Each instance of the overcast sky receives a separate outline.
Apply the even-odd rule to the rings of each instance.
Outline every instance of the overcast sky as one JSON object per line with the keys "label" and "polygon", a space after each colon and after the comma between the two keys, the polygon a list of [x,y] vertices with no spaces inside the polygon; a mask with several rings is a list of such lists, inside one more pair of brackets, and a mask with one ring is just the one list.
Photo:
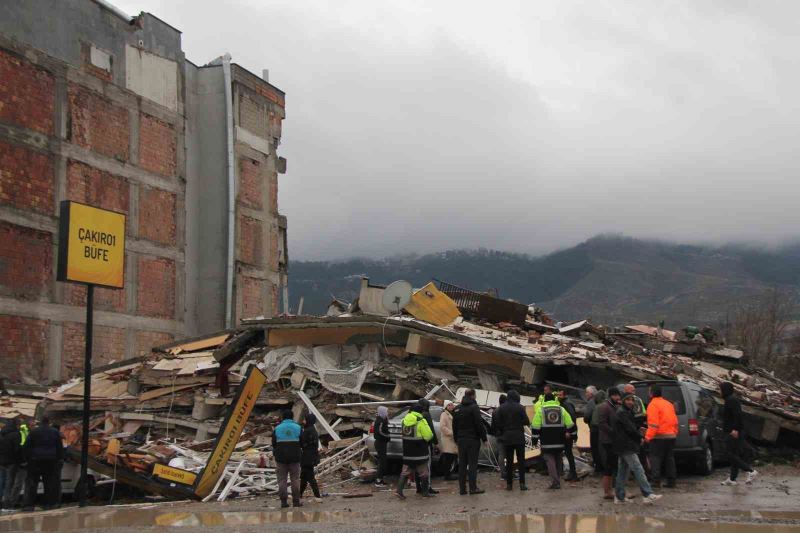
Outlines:
{"label": "overcast sky", "polygon": [[189,60],[202,65],[225,52],[254,73],[268,67],[272,83],[287,92],[287,115],[280,154],[288,159],[288,172],[280,177],[279,210],[289,218],[290,258],[323,259],[482,247],[536,253],[567,247],[604,231],[687,242],[755,241],[773,244],[800,236],[800,2],[726,0],[646,1],[500,1],[492,3],[460,0],[348,1],[269,0],[199,1],[111,0],[130,15],[147,10],[183,31],[183,46]]}

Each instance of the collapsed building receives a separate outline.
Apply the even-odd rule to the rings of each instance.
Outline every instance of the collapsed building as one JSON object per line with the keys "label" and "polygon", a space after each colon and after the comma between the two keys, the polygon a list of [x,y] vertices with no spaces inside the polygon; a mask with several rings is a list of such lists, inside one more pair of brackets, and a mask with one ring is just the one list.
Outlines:
{"label": "collapsed building", "polygon": [[[431,283],[413,293],[409,301],[392,314],[378,306],[385,288],[364,282],[358,302],[333,304],[328,316],[292,316],[246,319],[239,328],[159,346],[146,356],[121,361],[96,370],[92,379],[91,469],[149,492],[186,497],[188,489],[163,474],[166,466],[188,472],[190,481],[203,472],[238,400],[236,390],[255,369],[265,376],[251,414],[235,439],[230,461],[213,492],[203,496],[221,499],[276,490],[269,436],[283,409],[292,409],[298,420],[306,410],[317,414],[319,431],[326,448],[320,468],[322,475],[340,470],[356,479],[372,472],[365,444],[378,403],[389,404],[395,413],[422,396],[439,402],[457,399],[459,389],[476,388],[486,392],[478,400],[484,408],[495,407],[498,393],[513,387],[524,396],[535,396],[544,382],[564,389],[581,402],[585,385],[606,387],[632,380],[675,379],[692,381],[716,395],[721,381],[731,381],[742,398],[748,434],[761,443],[789,442],[796,446],[800,432],[800,389],[764,371],[741,366],[739,351],[677,336],[648,326],[633,326],[617,331],[585,321],[558,325],[544,311],[442,283]],[[79,446],[82,383],[79,378],[49,389],[18,388],[0,399],[0,417],[46,413],[59,422],[68,445]]]}

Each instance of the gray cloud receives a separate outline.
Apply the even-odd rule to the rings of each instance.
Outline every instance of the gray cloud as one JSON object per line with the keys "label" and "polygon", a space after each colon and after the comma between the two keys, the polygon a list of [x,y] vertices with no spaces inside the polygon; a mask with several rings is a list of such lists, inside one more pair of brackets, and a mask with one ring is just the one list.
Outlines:
{"label": "gray cloud", "polygon": [[280,177],[280,209],[289,217],[290,251],[293,258],[331,258],[480,247],[529,252],[549,251],[603,232],[695,242],[743,240],[772,243],[797,236],[800,221],[797,140],[800,131],[799,4],[787,2],[615,2],[501,3],[488,10],[483,2],[428,2],[378,5],[374,2],[239,2],[216,8],[217,2],[165,2],[126,0],[115,3],[129,12],[149,11],[183,30],[187,58],[201,64],[228,50],[237,62],[256,72],[269,67],[273,82],[287,92],[287,116],[281,153],[289,159],[289,174]]}

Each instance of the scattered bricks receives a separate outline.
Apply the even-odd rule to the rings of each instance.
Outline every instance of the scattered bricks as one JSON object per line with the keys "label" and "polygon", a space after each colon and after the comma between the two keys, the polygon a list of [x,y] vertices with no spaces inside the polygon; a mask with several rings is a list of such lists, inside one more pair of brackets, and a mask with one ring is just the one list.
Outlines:
{"label": "scattered bricks", "polygon": [[165,344],[174,340],[174,335],[168,333],[152,331],[137,331],[135,334],[135,355],[138,356],[146,355],[150,353],[153,347]]}
{"label": "scattered bricks", "polygon": [[0,205],[8,205],[22,209],[28,209],[42,213],[51,214],[54,209],[54,170],[51,156],[32,151],[22,147],[0,142]]}
{"label": "scattered bricks", "polygon": [[35,300],[50,295],[51,280],[53,279],[53,239],[50,233],[20,226],[0,221],[0,290],[1,294],[22,299]]}
{"label": "scattered bricks", "polygon": [[10,383],[22,382],[24,378],[39,381],[45,378],[46,363],[48,356],[47,350],[48,342],[48,321],[9,315],[0,315],[0,371],[0,375]]}
{"label": "scattered bricks", "polygon": [[522,344],[519,340],[511,338],[510,337],[507,341],[507,343],[511,346],[517,347],[521,347],[523,345]]}
{"label": "scattered bricks", "polygon": [[459,332],[463,332],[467,329],[466,328],[464,325],[460,324],[454,324],[453,327],[454,330]]}
{"label": "scattered bricks", "polygon": [[52,135],[54,130],[53,118],[54,114],[55,90],[54,78],[51,74],[33,65],[26,60],[0,49],[0,121],[30,129],[46,135]]}
{"label": "scattered bricks", "polygon": [[252,133],[264,139],[269,139],[268,130],[269,125],[267,111],[265,106],[256,102],[251,98],[245,95],[241,95],[239,102],[239,124]]}
{"label": "scattered bricks", "polygon": [[174,126],[149,115],[141,113],[139,129],[139,166],[152,172],[165,176],[173,176],[176,172],[177,137]]}
{"label": "scattered bricks", "polygon": [[68,87],[68,94],[70,110],[70,138],[73,143],[103,155],[127,162],[129,155],[129,141],[130,131],[128,110],[118,107],[102,96],[74,83],[70,83]]}
{"label": "scattered bricks", "polygon": [[167,191],[141,186],[139,190],[139,237],[164,244],[174,245],[176,241],[176,194]]}
{"label": "scattered bricks", "polygon": [[[85,324],[73,322],[64,322],[62,330],[62,378],[69,378],[83,374],[85,347]],[[124,328],[119,328],[100,326],[95,326],[93,331],[92,364],[94,368],[124,359],[126,351],[126,332]]]}
{"label": "scattered bricks", "polygon": [[532,343],[533,344],[537,343],[540,338],[541,338],[541,334],[538,332],[529,332],[528,335],[528,343]]}
{"label": "scattered bricks", "polygon": [[[94,304],[96,309],[120,312],[126,312],[126,290],[121,290],[96,287],[94,293]],[[85,286],[81,284],[71,283],[64,283],[64,303],[70,305],[81,307],[86,307],[86,297],[87,291]]]}
{"label": "scattered bricks", "polygon": [[263,208],[263,202],[261,166],[259,162],[243,156],[239,163],[240,173],[239,202],[248,207],[259,210]]}
{"label": "scattered bricks", "polygon": [[241,261],[253,265],[263,265],[263,237],[262,222],[254,218],[243,216],[239,216],[239,237],[238,241],[239,257]]}
{"label": "scattered bricks", "polygon": [[67,199],[127,214],[129,207],[129,186],[125,179],[76,161],[69,160],[67,171]]}
{"label": "scattered bricks", "polygon": [[263,285],[266,281],[246,276],[240,278],[242,294],[242,318],[249,318],[265,315],[265,307]]}
{"label": "scattered bricks", "polygon": [[176,269],[174,261],[163,258],[138,257],[138,266],[137,308],[140,315],[170,319],[174,318],[175,308],[175,287]]}

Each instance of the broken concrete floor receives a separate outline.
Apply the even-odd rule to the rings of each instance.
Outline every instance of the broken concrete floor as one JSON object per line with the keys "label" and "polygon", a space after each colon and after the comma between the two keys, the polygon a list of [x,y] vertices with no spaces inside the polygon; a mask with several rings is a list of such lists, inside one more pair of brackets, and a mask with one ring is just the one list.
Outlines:
{"label": "broken concrete floor", "polygon": [[411,495],[406,502],[398,501],[390,491],[352,483],[329,487],[329,492],[370,492],[372,497],[348,500],[334,494],[319,504],[309,499],[301,510],[281,511],[273,496],[219,503],[192,503],[140,504],[133,506],[76,508],[0,517],[0,533],[11,531],[100,531],[126,533],[147,529],[182,532],[229,529],[237,531],[322,531],[345,532],[388,531],[476,531],[568,533],[631,532],[691,533],[704,531],[770,533],[783,533],[800,529],[800,513],[797,508],[800,483],[796,468],[788,466],[766,466],[759,469],[762,474],[753,486],[722,487],[718,484],[728,471],[720,468],[710,477],[680,477],[678,490],[663,489],[664,498],[653,506],[645,507],[638,503],[621,508],[601,499],[599,480],[593,477],[574,484],[567,484],[558,492],[545,490],[547,478],[532,473],[527,493],[507,492],[496,474],[481,472],[479,483],[488,493],[478,496],[458,496],[456,482],[435,481],[442,494],[428,501]]}

